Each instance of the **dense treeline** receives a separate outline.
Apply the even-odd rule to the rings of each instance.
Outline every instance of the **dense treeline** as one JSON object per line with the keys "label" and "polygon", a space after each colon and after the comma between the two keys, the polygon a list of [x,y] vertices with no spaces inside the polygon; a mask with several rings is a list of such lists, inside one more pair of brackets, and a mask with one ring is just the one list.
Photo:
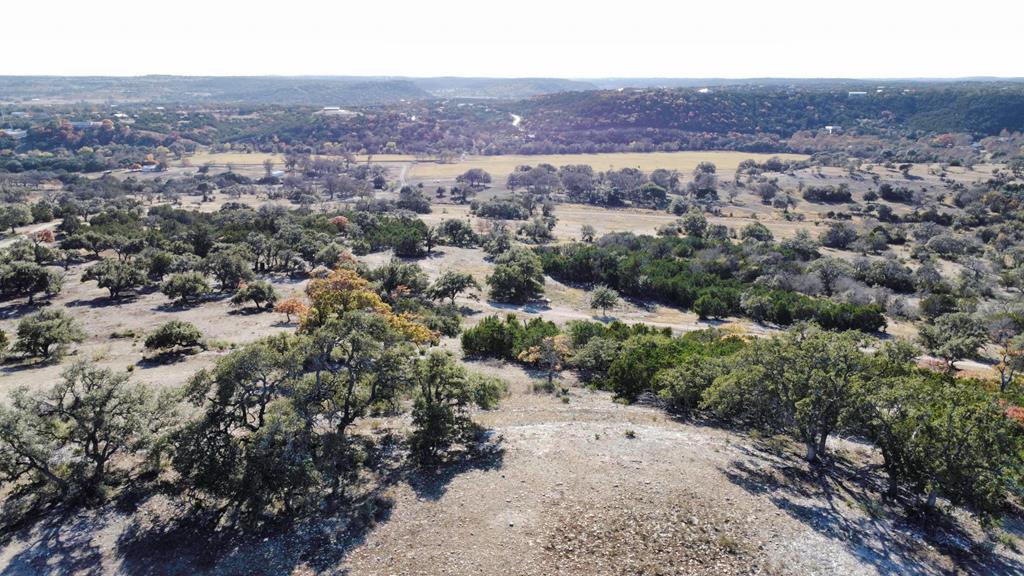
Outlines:
{"label": "dense treeline", "polygon": [[[844,330],[855,329],[871,332],[883,329],[886,323],[880,306],[839,303],[756,284],[755,280],[763,272],[743,245],[694,238],[634,236],[628,233],[604,236],[596,245],[578,243],[537,249],[545,272],[557,280],[576,285],[606,285],[632,298],[658,301],[696,311],[701,317],[719,318],[731,315],[748,315],[757,320],[786,325],[798,321],[813,320],[830,329]],[[701,257],[714,250],[713,259]]]}

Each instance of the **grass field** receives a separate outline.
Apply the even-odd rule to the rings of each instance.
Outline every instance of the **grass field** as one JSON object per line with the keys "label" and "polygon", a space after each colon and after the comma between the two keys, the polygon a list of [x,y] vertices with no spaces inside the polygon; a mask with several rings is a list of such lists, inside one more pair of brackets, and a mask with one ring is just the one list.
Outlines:
{"label": "grass field", "polygon": [[725,151],[686,151],[681,152],[629,153],[526,155],[479,156],[468,157],[452,164],[416,163],[407,174],[410,179],[451,179],[471,168],[481,168],[487,171],[494,177],[502,179],[520,165],[534,165],[546,163],[556,166],[571,164],[586,164],[599,171],[634,167],[648,172],[658,168],[673,169],[689,174],[701,161],[713,162],[720,171],[733,172],[741,161],[748,159],[762,161],[774,156],[792,160],[803,160],[806,156],[794,154],[761,154]]}

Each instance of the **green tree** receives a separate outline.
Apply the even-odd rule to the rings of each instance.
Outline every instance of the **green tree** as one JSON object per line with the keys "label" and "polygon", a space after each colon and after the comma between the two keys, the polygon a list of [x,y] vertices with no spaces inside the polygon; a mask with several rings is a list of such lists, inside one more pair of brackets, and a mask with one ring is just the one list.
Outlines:
{"label": "green tree", "polygon": [[449,299],[451,304],[454,305],[456,297],[460,294],[471,289],[480,290],[480,285],[471,274],[449,270],[442,273],[434,282],[430,287],[427,294],[432,300],[440,300]]}
{"label": "green tree", "polygon": [[210,286],[206,278],[202,273],[193,271],[175,274],[171,276],[160,285],[160,291],[173,300],[177,300],[184,304],[192,303],[211,292]]}
{"label": "green tree", "polygon": [[960,312],[954,312],[940,316],[930,323],[922,324],[919,329],[919,340],[923,347],[932,355],[945,361],[947,371],[955,371],[955,361],[962,359],[974,357],[977,353],[978,349],[987,342],[987,335],[983,325],[969,314]]}
{"label": "green tree", "polygon": [[831,333],[811,325],[799,325],[780,335],[756,341],[739,353],[736,363],[727,375],[717,379],[705,394],[702,404],[723,416],[736,416],[751,423],[770,429],[788,432],[805,444],[807,461],[814,462],[824,453],[829,435],[837,429],[840,419],[854,399],[854,386],[868,360],[862,350],[863,336],[855,332]]}
{"label": "green tree", "polygon": [[206,257],[203,263],[204,269],[216,278],[222,292],[236,289],[240,283],[250,281],[255,277],[249,263],[252,257],[240,250],[231,249],[216,252]]}
{"label": "green tree", "polygon": [[100,495],[104,486],[112,479],[110,472],[117,461],[130,461],[119,456],[143,452],[150,446],[155,434],[168,424],[173,412],[168,398],[155,398],[146,386],[129,383],[127,374],[120,374],[83,363],[77,363],[63,372],[61,382],[43,394],[32,394],[24,387],[14,392],[10,406],[0,406],[0,474],[6,483],[30,478],[49,487],[60,498],[79,496],[92,497]]}
{"label": "green tree", "polygon": [[490,297],[497,302],[522,303],[539,298],[543,295],[544,280],[543,271],[540,259],[533,251],[519,247],[514,247],[496,258],[493,272],[486,281],[490,288]]}
{"label": "green tree", "polygon": [[470,418],[468,409],[474,397],[470,380],[464,368],[455,362],[450,353],[433,349],[424,359],[418,361],[413,371],[413,380],[418,391],[412,414],[414,430],[410,439],[413,451],[422,462],[434,462],[455,443],[470,443],[478,429]]}
{"label": "green tree", "polygon": [[41,292],[51,296],[60,292],[63,284],[63,278],[59,272],[32,262],[28,262],[19,260],[0,266],[0,291],[9,295],[28,296],[28,304],[33,304],[35,295]]}
{"label": "green tree", "polygon": [[82,275],[82,282],[95,280],[98,287],[107,289],[112,299],[117,298],[125,291],[134,289],[145,285],[147,280],[146,272],[135,262],[112,259],[104,259],[88,268]]}
{"label": "green tree", "polygon": [[33,218],[31,209],[28,205],[19,203],[0,207],[0,229],[9,229],[13,235],[16,231],[16,227],[29,225],[33,222]]}
{"label": "green tree", "polygon": [[598,285],[591,291],[590,303],[590,307],[594,309],[601,309],[603,317],[607,317],[607,310],[614,308],[619,304],[620,300],[619,294],[614,290],[604,285]]}
{"label": "green tree", "polygon": [[25,317],[19,322],[17,330],[17,338],[13,349],[29,356],[49,359],[61,356],[69,344],[83,341],[86,335],[78,323],[62,309],[56,308],[47,308],[35,314]]}
{"label": "green tree", "polygon": [[272,310],[277,300],[278,296],[273,286],[270,282],[262,280],[257,280],[252,282],[242,285],[236,293],[232,296],[231,302],[237,305],[241,305],[251,301],[258,310]]}
{"label": "green tree", "polygon": [[697,238],[702,238],[706,235],[708,228],[708,221],[702,212],[697,207],[692,207],[680,218],[680,227],[688,235]]}

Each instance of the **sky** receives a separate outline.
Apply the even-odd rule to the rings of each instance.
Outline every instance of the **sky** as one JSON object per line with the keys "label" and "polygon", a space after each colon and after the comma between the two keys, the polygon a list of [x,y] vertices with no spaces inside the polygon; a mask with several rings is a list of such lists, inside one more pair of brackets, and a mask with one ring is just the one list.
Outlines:
{"label": "sky", "polygon": [[569,78],[646,77],[763,77],[868,78],[989,76],[1024,77],[1019,31],[1024,5],[1020,0],[974,0],[970,2],[899,0],[815,1],[661,0],[602,1],[518,0],[502,3],[458,0],[312,1],[177,0],[155,3],[120,0],[10,0],[3,7],[3,54],[0,58],[0,75],[295,75],[553,77]]}

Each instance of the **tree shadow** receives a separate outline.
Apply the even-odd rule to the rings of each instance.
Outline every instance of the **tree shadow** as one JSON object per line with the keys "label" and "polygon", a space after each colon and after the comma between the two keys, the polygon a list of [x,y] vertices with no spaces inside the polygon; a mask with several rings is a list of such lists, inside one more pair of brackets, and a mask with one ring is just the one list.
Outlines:
{"label": "tree shadow", "polygon": [[258,308],[251,306],[243,306],[245,307],[234,308],[228,311],[228,315],[235,316],[252,316],[271,312],[271,310],[263,308]]}
{"label": "tree shadow", "polygon": [[86,300],[84,299],[78,299],[67,302],[65,306],[71,308],[79,307],[102,308],[112,307],[135,302],[138,298],[138,294],[132,294],[112,298],[108,296],[101,296]]}
{"label": "tree shadow", "polygon": [[[504,451],[500,438],[495,440],[487,432],[473,449],[457,453],[436,468],[422,468],[409,463],[397,463],[392,457],[400,448],[398,442],[389,442],[375,450],[369,463],[379,477],[371,489],[343,501],[326,503],[314,512],[299,517],[268,520],[256,528],[221,521],[220,513],[184,511],[171,521],[149,522],[141,515],[133,516],[132,521],[116,542],[122,572],[142,576],[173,574],[275,575],[292,573],[300,567],[313,573],[339,573],[338,564],[363,543],[376,527],[390,520],[394,502],[387,494],[396,484],[407,483],[419,497],[434,500],[441,498],[452,479],[467,471],[496,469],[502,466]],[[123,506],[132,510],[140,505],[139,497],[135,496]]]}
{"label": "tree shadow", "polygon": [[514,311],[521,311],[525,313],[538,314],[551,309],[548,302],[540,301],[528,302],[520,304],[504,303],[491,300],[486,300],[487,304],[494,308],[501,310]]}
{"label": "tree shadow", "polygon": [[47,302],[37,302],[30,305],[26,303],[11,304],[0,307],[0,320],[16,320],[35,312],[39,311],[43,307],[50,304]]}
{"label": "tree shadow", "polygon": [[875,472],[875,466],[859,467],[840,457],[835,457],[819,466],[810,467],[794,454],[762,444],[742,448],[752,459],[735,460],[723,473],[728,480],[753,495],[765,497],[778,509],[825,537],[843,544],[851,554],[884,575],[932,574],[940,569],[928,555],[928,547],[946,557],[958,567],[973,573],[1024,574],[1024,565],[1015,559],[991,553],[977,553],[979,548],[966,528],[950,516],[941,519],[907,516],[905,508],[906,498],[895,502],[884,500],[885,489],[881,476]]}
{"label": "tree shadow", "polygon": [[493,431],[481,433],[481,439],[472,449],[452,454],[441,466],[411,468],[407,473],[406,480],[418,497],[433,501],[439,500],[444,496],[451,481],[456,477],[466,472],[477,470],[482,471],[497,470],[503,466],[505,451],[501,437],[493,438]]}
{"label": "tree shadow", "polygon": [[191,356],[199,352],[199,349],[188,349],[186,350],[175,350],[163,352],[148,357],[144,357],[137,361],[136,365],[143,369],[169,365],[184,362]]}
{"label": "tree shadow", "polygon": [[209,301],[213,301],[213,299],[204,299],[206,298],[184,302],[177,300],[165,302],[158,305],[153,308],[154,311],[167,312],[175,313],[193,309],[198,307]]}
{"label": "tree shadow", "polygon": [[[8,533],[7,537],[33,541],[30,545],[10,558],[0,572],[1,576],[32,574],[92,574],[100,572],[102,556],[101,550],[93,542],[94,533],[101,527],[101,518],[97,515],[85,513],[78,514],[72,509],[62,509],[57,513],[52,513],[30,522],[22,522],[18,528]],[[0,541],[9,539],[5,536]]]}

